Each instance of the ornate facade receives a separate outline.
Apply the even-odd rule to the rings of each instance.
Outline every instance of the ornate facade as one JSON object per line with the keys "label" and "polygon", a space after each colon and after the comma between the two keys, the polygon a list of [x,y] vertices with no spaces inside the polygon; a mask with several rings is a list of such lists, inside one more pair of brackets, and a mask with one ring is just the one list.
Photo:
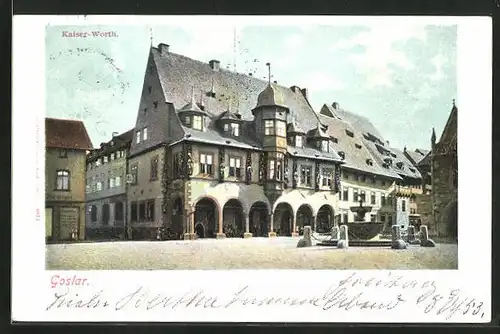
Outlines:
{"label": "ornate facade", "polygon": [[454,101],[453,106],[449,117],[439,141],[436,141],[436,135],[433,129],[431,140],[432,147],[430,159],[431,159],[432,177],[432,196],[433,220],[429,232],[435,236],[456,238],[458,234],[458,171],[457,148],[457,108]]}

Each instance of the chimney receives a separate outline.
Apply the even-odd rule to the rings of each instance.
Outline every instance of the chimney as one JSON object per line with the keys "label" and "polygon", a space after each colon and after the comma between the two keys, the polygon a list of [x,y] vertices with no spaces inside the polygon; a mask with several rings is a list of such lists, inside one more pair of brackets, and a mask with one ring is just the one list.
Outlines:
{"label": "chimney", "polygon": [[305,99],[308,100],[308,90],[307,88],[304,88],[300,89],[300,90]]}
{"label": "chimney", "polygon": [[339,107],[339,103],[338,102],[334,102],[333,101],[332,106],[334,109],[338,109]]}
{"label": "chimney", "polygon": [[160,43],[158,46],[159,52],[160,50],[161,55],[167,55],[169,51],[169,46],[168,44]]}
{"label": "chimney", "polygon": [[220,61],[216,60],[210,60],[209,63],[210,67],[215,71],[219,71],[220,67]]}

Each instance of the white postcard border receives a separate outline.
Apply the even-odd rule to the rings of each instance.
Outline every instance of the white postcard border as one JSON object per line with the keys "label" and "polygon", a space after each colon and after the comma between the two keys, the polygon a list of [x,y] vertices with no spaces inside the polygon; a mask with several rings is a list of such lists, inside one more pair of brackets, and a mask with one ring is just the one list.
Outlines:
{"label": "white postcard border", "polygon": [[[45,57],[45,25],[112,24],[129,24],[138,25],[165,24],[174,25],[186,19],[177,17],[103,16],[83,17],[15,16],[13,20],[13,58],[12,223],[12,319],[18,321],[89,321],[266,322],[490,322],[491,313],[491,195],[492,19],[484,17],[410,17],[334,17],[293,17],[293,21],[286,17],[197,17],[196,22],[207,25],[236,23],[252,25],[299,24],[299,19],[304,26],[320,24],[343,25],[380,23],[405,24],[416,22],[443,24],[458,24],[457,57],[459,123],[459,201],[467,204],[459,206],[459,271],[355,271],[359,277],[375,277],[399,276],[420,282],[435,280],[441,294],[448,296],[451,289],[460,289],[462,295],[483,303],[482,316],[458,313],[450,319],[435,312],[424,313],[422,305],[407,303],[390,311],[364,310],[341,311],[337,310],[321,311],[314,304],[295,307],[279,305],[261,306],[234,306],[227,308],[179,307],[175,309],[131,309],[116,311],[109,309],[61,309],[45,311],[55,293],[50,287],[50,276],[75,274],[87,277],[92,284],[88,289],[101,290],[111,299],[121,297],[142,285],[156,293],[176,294],[202,289],[207,296],[217,296],[220,302],[230,300],[235,292],[247,284],[257,297],[276,296],[304,297],[323,294],[328,287],[349,275],[348,271],[295,271],[279,270],[199,271],[117,271],[57,272],[45,271],[44,210],[44,173]],[[358,289],[375,300],[388,293],[378,289]],[[406,292],[403,298],[416,299],[419,292]],[[477,169],[478,158],[481,162],[481,169]]]}

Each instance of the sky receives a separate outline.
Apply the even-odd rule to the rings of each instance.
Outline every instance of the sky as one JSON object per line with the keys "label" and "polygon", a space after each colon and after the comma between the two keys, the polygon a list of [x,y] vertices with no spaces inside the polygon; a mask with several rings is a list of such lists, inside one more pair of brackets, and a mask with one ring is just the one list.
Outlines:
{"label": "sky", "polygon": [[[188,22],[171,26],[46,26],[46,110],[49,117],[79,119],[84,121],[94,146],[110,139],[113,132],[125,132],[135,125],[150,44],[168,43],[172,52],[206,62],[212,59],[220,60],[222,68],[244,73],[252,72],[254,76],[267,80],[268,70],[265,64],[270,61],[272,79],[285,86],[296,85],[309,90],[309,100],[315,111],[319,112],[323,104],[336,102],[344,109],[368,117],[393,147],[412,149],[419,148],[430,149],[431,128],[435,127],[438,138],[448,118],[457,90],[456,57],[457,26],[415,24],[394,26],[383,22],[362,26],[328,26],[244,26],[198,25]],[[74,37],[74,33],[88,33],[87,37]],[[91,36],[97,32],[104,36]]]}

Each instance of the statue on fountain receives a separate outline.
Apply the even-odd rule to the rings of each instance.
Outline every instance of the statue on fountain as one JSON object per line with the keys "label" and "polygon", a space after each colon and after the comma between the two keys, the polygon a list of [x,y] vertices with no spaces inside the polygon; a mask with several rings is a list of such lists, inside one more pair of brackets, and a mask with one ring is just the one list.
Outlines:
{"label": "statue on fountain", "polygon": [[356,214],[355,217],[355,222],[364,222],[367,211],[368,212],[372,210],[372,206],[363,206],[363,198],[361,197],[359,201],[359,206],[355,206],[351,207],[350,208],[351,211]]}

